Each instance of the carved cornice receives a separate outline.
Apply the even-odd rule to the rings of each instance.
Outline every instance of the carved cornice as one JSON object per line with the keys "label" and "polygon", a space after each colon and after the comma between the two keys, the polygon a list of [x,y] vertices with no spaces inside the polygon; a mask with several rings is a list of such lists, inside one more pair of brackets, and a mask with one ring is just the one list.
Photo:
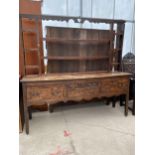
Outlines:
{"label": "carved cornice", "polygon": [[91,23],[125,23],[125,20],[116,20],[110,19],[94,18],[82,17],[68,16],[64,16],[48,15],[41,15],[25,14],[19,14],[19,17],[22,18],[28,18],[33,20],[33,19],[37,20],[39,19],[46,20],[59,21],[63,22],[64,21],[69,22],[67,21],[72,20],[76,23],[85,23],[83,22],[87,21]]}

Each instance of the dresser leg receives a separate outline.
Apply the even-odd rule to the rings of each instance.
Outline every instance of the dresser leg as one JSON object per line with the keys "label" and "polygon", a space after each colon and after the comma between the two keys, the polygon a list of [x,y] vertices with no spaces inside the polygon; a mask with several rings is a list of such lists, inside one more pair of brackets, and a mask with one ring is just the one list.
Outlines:
{"label": "dresser leg", "polygon": [[129,95],[127,93],[126,95],[125,108],[125,116],[129,115],[128,114],[128,105]]}
{"label": "dresser leg", "polygon": [[112,107],[114,108],[116,104],[116,97],[112,97]]}
{"label": "dresser leg", "polygon": [[26,134],[29,134],[29,116],[27,102],[27,92],[25,84],[22,84],[23,88],[23,98],[24,110],[24,114],[25,124]]}
{"label": "dresser leg", "polygon": [[49,111],[50,113],[54,112],[54,105],[50,104],[49,105]]}
{"label": "dresser leg", "polygon": [[29,116],[30,121],[32,118],[32,108],[30,107],[28,108]]}
{"label": "dresser leg", "polygon": [[135,115],[135,97],[133,100],[133,106],[132,111],[132,115]]}
{"label": "dresser leg", "polygon": [[123,96],[121,94],[120,99],[120,106],[123,106]]}
{"label": "dresser leg", "polygon": [[25,118],[25,124],[26,134],[29,134],[29,120],[28,107],[25,106],[24,112]]}
{"label": "dresser leg", "polygon": [[110,101],[108,97],[106,100],[106,105],[110,105]]}

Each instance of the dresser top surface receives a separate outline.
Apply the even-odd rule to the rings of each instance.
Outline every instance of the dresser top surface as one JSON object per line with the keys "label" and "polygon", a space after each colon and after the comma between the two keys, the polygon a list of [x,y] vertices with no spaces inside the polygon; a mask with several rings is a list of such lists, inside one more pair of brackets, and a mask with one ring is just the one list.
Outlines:
{"label": "dresser top surface", "polygon": [[91,72],[89,73],[60,73],[54,74],[56,73],[51,74],[43,75],[45,74],[41,75],[28,75],[22,78],[21,81],[22,82],[33,82],[50,81],[57,81],[70,80],[91,79],[100,78],[113,77],[128,76],[132,75],[130,73],[122,72],[97,72],[93,73]]}

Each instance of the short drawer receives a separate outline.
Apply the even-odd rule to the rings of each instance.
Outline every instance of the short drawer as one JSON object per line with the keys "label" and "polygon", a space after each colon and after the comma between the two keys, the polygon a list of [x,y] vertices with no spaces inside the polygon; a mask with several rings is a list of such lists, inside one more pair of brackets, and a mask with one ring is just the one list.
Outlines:
{"label": "short drawer", "polygon": [[28,86],[27,89],[27,98],[28,102],[44,101],[46,101],[61,100],[59,99],[63,100],[64,98],[64,86],[60,84],[52,84],[47,86],[45,85],[46,86],[41,85],[43,86],[37,85],[39,86],[35,85],[37,86]]}
{"label": "short drawer", "polygon": [[74,98],[75,96],[75,98],[79,97],[80,100],[80,98],[84,99],[90,96],[91,97],[93,98],[93,96],[95,97],[99,92],[99,86],[100,84],[98,80],[86,80],[88,81],[84,80],[85,81],[80,80],[82,81],[75,81],[68,84],[66,90],[67,90],[67,94],[69,95],[66,95],[70,98]]}
{"label": "short drawer", "polygon": [[129,86],[129,81],[128,77],[118,77],[120,78],[116,77],[118,78],[113,78],[103,79],[101,83],[101,93],[103,93],[107,95],[116,95],[123,94],[127,92],[128,92]]}

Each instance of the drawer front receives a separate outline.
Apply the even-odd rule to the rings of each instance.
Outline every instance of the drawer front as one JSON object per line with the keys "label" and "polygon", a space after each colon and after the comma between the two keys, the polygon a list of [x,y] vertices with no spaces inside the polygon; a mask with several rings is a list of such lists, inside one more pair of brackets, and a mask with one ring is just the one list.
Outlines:
{"label": "drawer front", "polygon": [[51,84],[53,85],[43,86],[38,85],[34,86],[28,86],[27,89],[27,98],[28,102],[44,101],[48,101],[52,100],[50,101],[57,100],[63,100],[64,98],[64,86],[61,84],[62,85],[58,84]]}
{"label": "drawer front", "polygon": [[103,79],[101,83],[101,93],[105,94],[103,95],[109,95],[107,96],[113,95],[117,95],[122,94],[128,92],[129,86],[129,81],[127,77],[122,77],[118,78],[119,77],[115,78]]}
{"label": "drawer front", "polygon": [[99,81],[95,80],[90,80],[92,81],[88,80],[86,81],[85,79],[84,81],[80,80],[82,81],[77,81],[69,83],[67,86],[67,94],[69,95],[66,95],[70,98],[74,98],[72,99],[77,98],[81,99],[90,98],[88,97],[92,98],[99,94]]}
{"label": "drawer front", "polygon": [[52,83],[28,84],[26,89],[27,93],[27,103],[30,104],[40,104],[36,102],[55,102],[73,100],[79,101],[82,100],[89,100],[95,98],[105,97],[118,95],[128,93],[129,87],[129,81],[128,77],[118,77],[114,78],[103,78],[99,79],[83,80],[64,81],[62,82]]}

